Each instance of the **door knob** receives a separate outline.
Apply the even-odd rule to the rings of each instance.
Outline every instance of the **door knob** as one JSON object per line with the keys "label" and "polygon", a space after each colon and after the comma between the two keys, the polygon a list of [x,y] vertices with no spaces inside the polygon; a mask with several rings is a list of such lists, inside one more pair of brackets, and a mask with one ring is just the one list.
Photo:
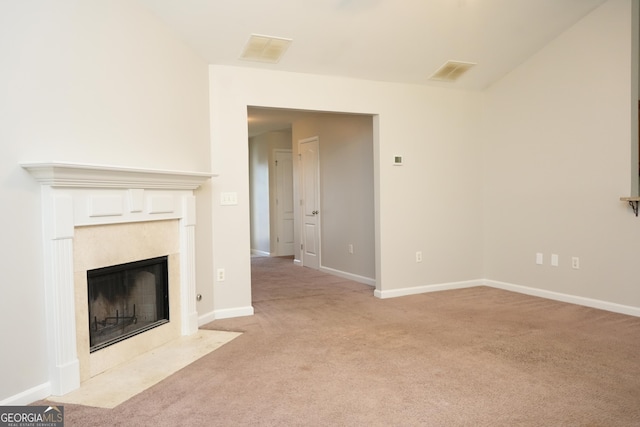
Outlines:
{"label": "door knob", "polygon": [[316,210],[312,211],[313,216],[314,215],[316,215],[320,212]]}

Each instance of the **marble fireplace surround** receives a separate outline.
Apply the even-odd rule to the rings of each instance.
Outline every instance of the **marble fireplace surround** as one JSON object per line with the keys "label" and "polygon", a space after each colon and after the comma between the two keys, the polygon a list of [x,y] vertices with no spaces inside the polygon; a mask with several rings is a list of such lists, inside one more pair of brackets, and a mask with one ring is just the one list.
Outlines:
{"label": "marble fireplace surround", "polygon": [[139,226],[149,229],[149,222],[163,221],[178,232],[174,244],[180,253],[173,255],[179,275],[179,335],[196,334],[198,327],[195,284],[195,198],[193,191],[213,176],[209,173],[172,171],[58,162],[35,162],[21,164],[41,185],[44,262],[44,281],[46,304],[47,340],[51,394],[60,396],[79,388],[82,376],[78,352],[76,310],[74,243],[77,230],[94,228],[98,230],[108,225]]}

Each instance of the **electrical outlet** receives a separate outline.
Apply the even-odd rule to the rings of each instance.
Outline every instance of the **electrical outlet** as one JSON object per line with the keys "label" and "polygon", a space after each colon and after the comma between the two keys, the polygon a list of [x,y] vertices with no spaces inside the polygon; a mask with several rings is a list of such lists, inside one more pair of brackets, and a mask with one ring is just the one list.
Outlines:
{"label": "electrical outlet", "polygon": [[224,281],[225,279],[225,269],[223,268],[218,268],[217,271],[217,281],[220,282]]}
{"label": "electrical outlet", "polygon": [[349,244],[348,247],[348,252],[349,254],[353,254],[354,253],[354,249],[353,244]]}
{"label": "electrical outlet", "polygon": [[422,253],[421,251],[417,251],[415,255],[416,261],[416,263],[418,263],[422,262]]}
{"label": "electrical outlet", "polygon": [[552,254],[551,257],[551,266],[558,267],[559,263],[559,258],[557,254]]}
{"label": "electrical outlet", "polygon": [[536,253],[536,264],[538,265],[542,265],[543,263],[544,257],[542,253]]}
{"label": "electrical outlet", "polygon": [[579,269],[580,267],[580,261],[579,257],[572,257],[572,268],[575,269]]}

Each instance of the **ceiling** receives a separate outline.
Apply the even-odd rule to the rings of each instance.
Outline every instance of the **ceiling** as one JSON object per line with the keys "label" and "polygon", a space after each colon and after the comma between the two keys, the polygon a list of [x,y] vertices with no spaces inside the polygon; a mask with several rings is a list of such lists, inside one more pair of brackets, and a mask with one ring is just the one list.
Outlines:
{"label": "ceiling", "polygon": [[[210,64],[261,68],[273,70],[340,76],[362,79],[449,87],[467,90],[483,90],[502,77],[606,0],[311,0],[137,0],[161,19]],[[239,59],[251,33],[292,39],[292,43],[278,63],[253,62]],[[454,83],[433,81],[428,78],[448,60],[478,63]]]}

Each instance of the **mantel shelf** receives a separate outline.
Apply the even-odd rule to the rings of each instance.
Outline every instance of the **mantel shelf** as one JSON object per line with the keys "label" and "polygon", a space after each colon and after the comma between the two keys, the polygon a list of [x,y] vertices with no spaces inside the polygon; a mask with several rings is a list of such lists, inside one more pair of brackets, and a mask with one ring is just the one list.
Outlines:
{"label": "mantel shelf", "polygon": [[638,216],[638,206],[640,201],[640,197],[621,197],[620,200],[623,201],[628,202],[629,205],[632,209],[636,217]]}
{"label": "mantel shelf", "polygon": [[178,190],[194,190],[215,175],[207,172],[189,172],[179,171],[135,168],[101,165],[58,162],[37,162],[29,163],[25,162],[20,165],[25,169],[40,183],[54,187],[105,188],[171,189]]}

